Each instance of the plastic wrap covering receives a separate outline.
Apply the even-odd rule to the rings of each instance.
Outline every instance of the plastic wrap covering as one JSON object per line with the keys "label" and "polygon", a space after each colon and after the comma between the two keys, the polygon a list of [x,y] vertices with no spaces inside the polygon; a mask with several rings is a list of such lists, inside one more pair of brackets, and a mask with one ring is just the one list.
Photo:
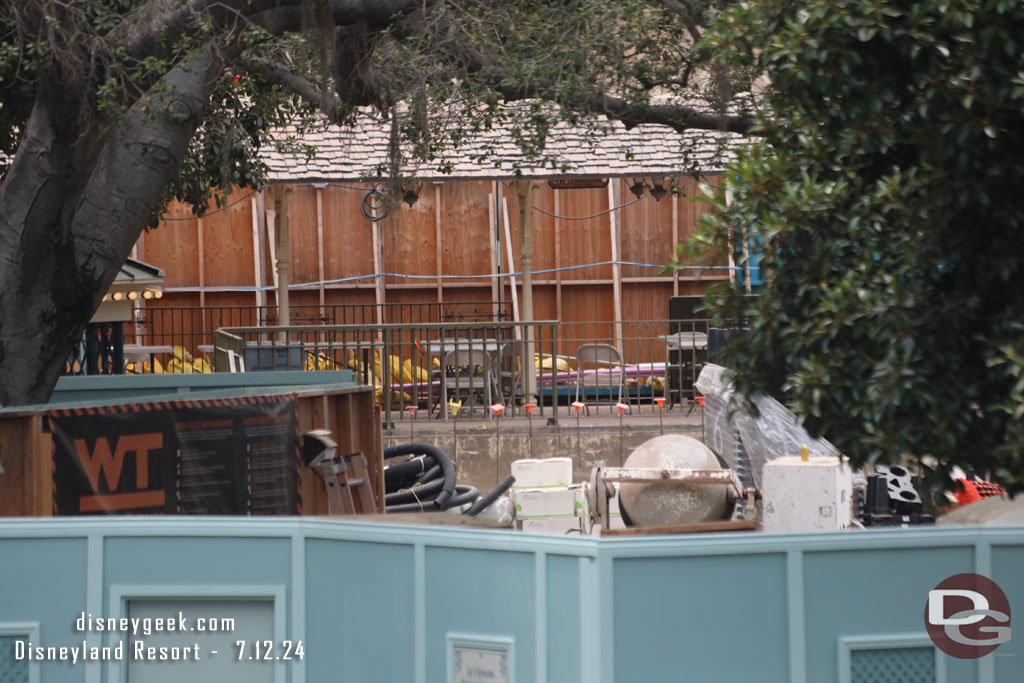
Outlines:
{"label": "plastic wrap covering", "polygon": [[[700,378],[696,386],[705,394],[704,412],[705,416],[705,444],[725,460],[730,468],[737,469],[738,446],[736,428],[728,419],[728,404],[720,395],[709,393],[705,390],[700,388]],[[706,374],[709,367],[715,367],[706,365],[701,378]]]}
{"label": "plastic wrap covering", "polygon": [[839,451],[826,440],[813,438],[797,423],[794,414],[776,400],[768,396],[757,397],[754,401],[761,414],[757,419],[743,412],[736,412],[730,421],[729,409],[734,387],[723,378],[725,367],[709,364],[703,368],[695,387],[705,395],[706,444],[727,460],[732,468],[737,468],[737,433],[742,441],[742,447],[746,454],[755,486],[760,488],[762,484],[762,473],[765,463],[782,456],[800,456],[802,446],[808,446],[810,457],[840,457]]}
{"label": "plastic wrap covering", "polygon": [[515,508],[508,496],[501,496],[495,501],[480,512],[476,518],[496,523],[503,526],[512,526],[514,519]]}

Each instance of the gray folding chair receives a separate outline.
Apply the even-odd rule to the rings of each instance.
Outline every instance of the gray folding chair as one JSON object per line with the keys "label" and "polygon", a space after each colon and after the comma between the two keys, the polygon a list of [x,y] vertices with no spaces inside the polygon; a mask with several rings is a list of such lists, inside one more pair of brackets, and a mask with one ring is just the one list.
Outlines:
{"label": "gray folding chair", "polygon": [[[609,405],[614,405],[616,401],[628,402],[625,381],[625,369],[621,353],[616,347],[606,344],[585,344],[578,347],[576,354],[577,364],[577,380],[576,384],[575,401],[579,402],[582,393],[586,404],[586,387],[590,384],[587,377],[592,376],[594,380],[593,385],[597,388],[596,395],[596,401],[600,404],[600,387],[607,387],[609,391]],[[591,376],[585,369],[586,363],[596,366]],[[611,397],[611,388],[618,386],[618,397]],[[607,381],[602,383],[602,377],[606,377]],[[614,377],[616,370],[619,377]],[[586,412],[589,414],[589,404]]]}
{"label": "gray folding chair", "polygon": [[490,406],[492,402],[492,390],[494,383],[491,354],[480,348],[467,348],[452,350],[446,354],[442,365],[443,377],[442,387],[443,391],[441,408],[447,418],[447,404],[450,398],[463,397],[464,408],[471,410],[474,406],[474,396],[482,396],[487,403],[482,404],[486,413],[490,416]]}

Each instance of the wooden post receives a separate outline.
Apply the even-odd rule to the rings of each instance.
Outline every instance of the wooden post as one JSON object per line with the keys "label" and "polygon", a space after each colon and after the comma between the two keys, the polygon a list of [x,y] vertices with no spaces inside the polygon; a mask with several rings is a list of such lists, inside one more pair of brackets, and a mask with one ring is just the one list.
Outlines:
{"label": "wooden post", "polygon": [[[436,246],[436,272],[438,276],[436,280],[437,300],[440,309],[443,302],[443,281],[441,277],[443,273],[442,234],[441,211],[441,183],[434,182],[435,206],[435,224]],[[439,320],[441,319],[439,309]]]}
{"label": "wooden post", "polygon": [[53,486],[52,435],[46,427],[48,418],[42,413],[24,419],[25,430],[24,434],[25,474],[24,487],[26,496],[31,498],[31,505],[21,514],[46,517],[53,516],[54,505]]}
{"label": "wooden post", "polygon": [[[532,272],[534,245],[533,207],[534,183],[530,180],[519,180],[516,184],[520,213],[520,258],[523,280],[523,299],[522,303],[523,321],[529,323],[534,322],[532,279]],[[535,355],[534,338],[535,338],[533,326],[526,326],[526,352],[523,361],[525,372],[524,398],[526,403],[534,403],[536,399],[536,374],[528,371]]]}
{"label": "wooden post", "polygon": [[616,344],[619,352],[624,354],[623,338],[621,292],[621,269],[619,265],[619,226],[618,215],[615,209],[618,203],[620,180],[612,177],[608,185],[609,213],[609,219],[611,242],[613,281],[613,298]]}
{"label": "wooden post", "polygon": [[[200,309],[205,309],[206,304],[205,295],[205,255],[204,244],[205,240],[202,217],[197,217],[197,250],[199,266],[198,274],[199,280],[199,301]],[[207,317],[202,310],[200,312],[200,326],[201,338],[206,342],[207,328],[206,321]],[[190,325],[194,322],[190,320]]]}
{"label": "wooden post", "polygon": [[[675,254],[679,244],[679,197],[673,194],[672,199],[672,253]],[[679,284],[680,270],[676,267],[673,272],[673,296],[679,296]]]}
{"label": "wooden post", "polygon": [[[278,326],[286,326],[290,324],[289,293],[290,251],[289,216],[289,207],[293,193],[292,186],[275,187],[275,202],[277,253],[278,295]],[[280,341],[287,341],[287,333],[281,333],[279,337]]]}
{"label": "wooden post", "polygon": [[325,274],[324,225],[323,216],[323,190],[325,185],[318,184],[315,186],[316,200],[316,214],[318,246],[318,266],[320,315],[322,320],[325,313],[325,284],[324,286]]}
{"label": "wooden post", "polygon": [[556,269],[556,299],[555,304],[556,318],[560,323],[562,319],[562,279],[561,264],[560,252],[561,236],[560,201],[560,194],[559,190],[553,189],[554,203],[554,265]]}
{"label": "wooden post", "polygon": [[277,253],[277,241],[276,210],[270,209],[265,212],[268,235],[268,240],[271,263],[275,265],[271,270],[273,288],[276,294],[279,284],[278,272],[276,267]]}
{"label": "wooden post", "polygon": [[253,196],[251,200],[252,222],[252,240],[254,259],[254,275],[255,297],[255,305],[261,309],[264,304],[263,280],[262,261],[262,252],[260,246],[260,219],[259,202],[256,196]]}
{"label": "wooden post", "polygon": [[198,216],[197,221],[197,243],[198,265],[199,289],[200,307],[205,307],[205,281],[204,248],[204,241],[203,218]]}
{"label": "wooden post", "polygon": [[[511,243],[511,236],[509,218],[509,214],[507,204],[507,198],[502,197],[502,207],[504,222],[504,234],[507,246],[506,248],[508,264],[508,274],[511,287],[511,294],[513,306],[513,320],[518,323],[521,319],[519,309],[519,305],[516,279],[514,274],[515,270],[513,249]],[[521,340],[521,328],[515,327],[515,339]]]}
{"label": "wooden post", "polygon": [[384,323],[383,307],[384,300],[383,293],[384,282],[382,274],[382,257],[381,242],[379,230],[380,221],[372,221],[371,219],[370,224],[372,235],[373,263],[375,278],[375,296],[376,322],[378,326]]}
{"label": "wooden post", "polygon": [[491,287],[492,313],[495,321],[499,320],[498,316],[500,312],[498,298],[499,287],[501,286],[500,278],[495,276],[497,272],[496,255],[496,245],[497,227],[495,217],[495,195],[493,192],[488,194],[488,232],[490,273]]}

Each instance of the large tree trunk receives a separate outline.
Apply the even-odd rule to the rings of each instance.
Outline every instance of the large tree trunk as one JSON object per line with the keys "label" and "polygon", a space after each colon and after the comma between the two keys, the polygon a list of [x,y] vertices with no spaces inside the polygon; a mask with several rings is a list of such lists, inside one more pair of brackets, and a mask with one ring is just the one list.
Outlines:
{"label": "large tree trunk", "polygon": [[0,405],[18,405],[47,401],[70,353],[74,347],[185,156],[188,142],[202,121],[210,95],[224,64],[220,55],[210,48],[171,70],[152,91],[156,95],[140,99],[100,135],[102,116],[84,109],[87,100],[54,82],[42,81],[26,133],[0,193]]}

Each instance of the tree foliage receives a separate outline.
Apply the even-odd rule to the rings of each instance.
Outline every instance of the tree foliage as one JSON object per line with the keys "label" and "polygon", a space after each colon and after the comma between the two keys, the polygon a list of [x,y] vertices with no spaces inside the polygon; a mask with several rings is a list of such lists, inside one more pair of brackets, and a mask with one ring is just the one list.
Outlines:
{"label": "tree foliage", "polygon": [[[442,152],[500,124],[509,125],[526,159],[542,158],[547,133],[558,119],[597,127],[596,114],[628,123],[657,122],[677,128],[745,131],[751,122],[746,101],[734,98],[749,87],[749,74],[728,69],[708,50],[694,47],[725,2],[625,0],[518,1],[509,3],[392,1],[371,12],[364,3],[340,0],[296,0],[292,2],[168,2],[164,0],[43,0],[32,10],[12,0],[0,12],[0,82],[8,86],[0,96],[0,152],[12,158],[30,112],[40,74],[57,69],[60,81],[75,82],[109,126],[137,100],[151,96],[168,70],[204,46],[215,46],[226,63],[180,171],[149,221],[154,226],[171,198],[191,203],[199,213],[232,186],[261,188],[268,170],[258,159],[259,148],[271,143],[294,148],[298,136],[282,137],[282,131],[354,123],[359,112],[393,123],[396,145],[391,164],[379,168],[381,175],[398,174],[410,154],[419,160],[436,161]],[[168,22],[144,37],[136,35],[149,21]]]}
{"label": "tree foliage", "polygon": [[357,111],[392,124],[392,155],[385,172],[397,175],[407,150],[422,160],[437,160],[439,150],[462,142],[472,130],[509,122],[526,154],[541,154],[546,131],[560,119],[580,120],[599,113],[633,124],[649,121],[675,127],[744,132],[752,121],[732,103],[732,87],[744,81],[697,44],[704,26],[717,20],[716,4],[708,0],[518,0],[501,3],[453,0],[0,0],[0,159],[8,163],[0,185],[0,404],[45,401],[68,356],[146,223],[152,224],[172,196],[193,203],[199,213],[232,186],[261,187],[268,177],[256,154],[264,144],[298,144],[275,136],[275,131],[354,121]]}
{"label": "tree foliage", "polygon": [[730,172],[731,205],[719,198],[708,241],[720,247],[745,238],[764,245],[762,266],[769,285],[759,297],[745,297],[741,288],[718,293],[714,302],[722,318],[748,321],[751,330],[738,350],[734,378],[743,395],[790,389],[796,410],[812,434],[826,436],[856,464],[895,462],[907,456],[935,458],[933,476],[942,477],[953,463],[1014,485],[1024,480],[1024,288],[1024,200],[1024,4],[1013,0],[814,0],[799,3],[767,0],[743,5],[724,19],[713,44],[744,65],[763,64],[773,85],[760,126],[764,143],[747,148]]}

